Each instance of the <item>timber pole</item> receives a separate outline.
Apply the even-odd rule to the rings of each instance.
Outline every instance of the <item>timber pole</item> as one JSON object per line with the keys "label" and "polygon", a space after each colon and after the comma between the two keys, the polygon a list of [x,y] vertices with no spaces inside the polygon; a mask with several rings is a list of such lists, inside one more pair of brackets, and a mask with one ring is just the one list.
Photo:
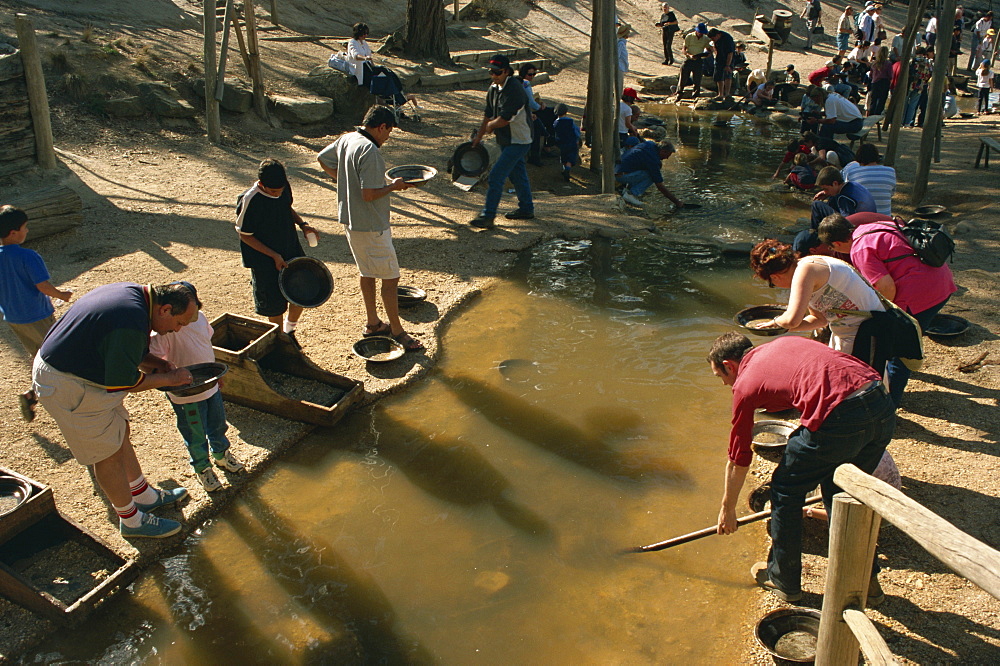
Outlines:
{"label": "timber pole", "polygon": [[30,113],[35,142],[37,164],[43,169],[55,169],[57,165],[55,154],[46,88],[33,25],[26,14],[18,13],[16,17],[16,30],[27,89]]}
{"label": "timber pole", "polygon": [[601,0],[601,7],[599,28],[605,46],[604,57],[601,63],[605,73],[602,78],[605,87],[599,93],[599,102],[606,110],[600,130],[603,138],[602,173],[602,193],[611,193],[615,192],[615,165],[619,158],[618,127],[619,106],[617,88],[618,57],[617,52],[617,30],[615,24],[616,7],[614,0]]}
{"label": "timber pole", "polygon": [[270,0],[270,18],[271,22],[274,26],[278,26],[279,22],[277,8],[277,0]]}
{"label": "timber pole", "polygon": [[219,102],[216,97],[216,80],[217,76],[216,49],[216,27],[217,21],[215,0],[203,0],[204,54],[206,117],[206,126],[209,141],[214,144],[220,143],[221,137]]}
{"label": "timber pole", "polygon": [[900,56],[900,71],[896,88],[893,92],[887,115],[889,130],[883,162],[885,166],[894,166],[898,145],[898,136],[905,108],[909,90],[909,66],[919,25],[926,7],[928,0],[911,0],[906,25],[906,34]]}
{"label": "timber pole", "polygon": [[259,46],[256,27],[256,20],[254,4],[254,0],[245,0],[244,7],[244,17],[247,33],[246,37],[251,79],[252,79],[253,105],[256,113],[261,119],[268,120],[268,116],[264,91],[260,62]]}
{"label": "timber pole", "polygon": [[[951,33],[942,31],[938,33],[942,38],[940,43],[936,43],[934,69],[928,93],[928,101],[925,117],[916,172],[910,198],[911,204],[918,205],[926,193],[935,136],[942,121],[944,90],[948,81],[947,70]],[[939,24],[945,27],[951,25],[950,17],[954,16],[956,9],[956,0],[945,0],[940,16],[946,17],[943,23],[939,17]]]}
{"label": "timber pole", "polygon": [[857,663],[860,645],[851,628],[844,620],[843,612],[850,607],[865,609],[871,570],[881,519],[872,509],[842,491],[834,496],[829,533],[829,558],[817,644],[816,666],[829,666]]}
{"label": "timber pole", "polygon": [[595,0],[592,7],[592,24],[590,40],[590,56],[588,64],[588,77],[587,94],[584,111],[583,126],[591,146],[590,165],[590,171],[597,173],[600,168],[602,152],[602,143],[603,139],[601,131],[604,107],[598,103],[599,97],[598,91],[605,89],[601,78],[604,74],[604,70],[601,66],[604,50],[603,34],[599,31],[601,3],[607,0]]}

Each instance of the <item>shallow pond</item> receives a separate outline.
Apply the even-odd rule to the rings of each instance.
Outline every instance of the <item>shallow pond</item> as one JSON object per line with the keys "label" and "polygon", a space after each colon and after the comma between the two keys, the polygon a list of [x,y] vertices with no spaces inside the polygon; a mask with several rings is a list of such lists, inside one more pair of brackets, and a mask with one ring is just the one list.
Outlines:
{"label": "shallow pond", "polygon": [[742,644],[741,620],[753,591],[747,571],[759,553],[759,524],[728,538],[712,537],[660,553],[621,555],[621,548],[653,542],[712,524],[717,516],[728,431],[730,391],[711,375],[704,358],[713,337],[730,328],[732,312],[770,296],[748,280],[743,262],[728,263],[708,250],[692,251],[652,239],[639,243],[560,241],[545,244],[523,261],[528,276],[505,283],[478,299],[444,334],[445,357],[428,378],[404,394],[349,416],[336,428],[317,431],[267,471],[258,484],[134,585],[134,590],[82,628],[50,640],[40,656],[46,660],[207,664],[238,659],[254,663],[560,663],[615,664],[734,661]]}
{"label": "shallow pond", "polygon": [[[726,261],[711,244],[673,242],[653,236],[635,240],[551,241],[522,256],[514,277],[480,297],[443,332],[443,358],[428,376],[403,394],[347,416],[336,428],[316,431],[265,472],[260,481],[83,627],[52,637],[37,654],[38,660],[113,663],[469,663],[629,664],[734,662],[745,640],[744,614],[755,593],[747,571],[760,556],[761,524],[751,525],[732,537],[709,537],[664,552],[622,555],[620,551],[710,526],[717,519],[728,437],[730,390],[712,375],[704,358],[714,337],[730,329],[735,311],[774,300],[774,294],[750,280],[745,258]],[[678,110],[663,115],[680,150],[664,172],[669,186],[701,209],[670,214],[662,207],[661,229],[734,240],[755,240],[793,221],[805,204],[766,191],[786,138],[732,114],[700,117]]]}

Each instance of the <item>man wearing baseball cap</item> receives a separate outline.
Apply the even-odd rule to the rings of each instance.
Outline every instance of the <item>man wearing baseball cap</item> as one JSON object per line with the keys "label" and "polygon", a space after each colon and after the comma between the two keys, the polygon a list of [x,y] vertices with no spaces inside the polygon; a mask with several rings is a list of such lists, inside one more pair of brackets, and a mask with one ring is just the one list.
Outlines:
{"label": "man wearing baseball cap", "polygon": [[477,146],[487,134],[495,133],[497,143],[501,148],[501,154],[492,166],[488,179],[488,188],[483,209],[477,217],[470,221],[471,226],[486,229],[493,228],[505,181],[509,178],[514,187],[518,201],[518,208],[504,216],[509,219],[534,219],[534,208],[530,184],[527,173],[525,159],[532,143],[531,122],[526,91],[520,82],[514,78],[509,60],[505,55],[497,54],[490,58],[488,67],[492,82],[487,94],[483,121],[472,141],[472,146]]}
{"label": "man wearing baseball cap", "polygon": [[735,41],[731,35],[724,31],[713,28],[708,31],[708,39],[713,42],[715,50],[715,64],[713,79],[716,83],[718,92],[717,99],[723,100],[730,96],[731,92],[733,76],[732,60],[736,50]]}
{"label": "man wearing baseball cap", "polygon": [[683,95],[683,91],[689,81],[694,83],[694,98],[699,96],[702,74],[702,64],[701,60],[706,54],[706,49],[710,43],[708,36],[708,29],[705,23],[698,23],[693,32],[685,38],[682,51],[686,59],[681,69],[677,94],[675,101],[679,101]]}

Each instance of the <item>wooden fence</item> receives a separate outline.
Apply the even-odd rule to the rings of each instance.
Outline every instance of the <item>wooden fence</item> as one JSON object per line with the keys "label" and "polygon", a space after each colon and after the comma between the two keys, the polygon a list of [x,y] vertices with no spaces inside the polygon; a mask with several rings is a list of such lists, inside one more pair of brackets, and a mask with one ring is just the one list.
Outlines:
{"label": "wooden fence", "polygon": [[821,666],[857,664],[859,649],[870,664],[896,664],[894,657],[870,620],[863,612],[870,578],[870,568],[881,518],[888,520],[957,573],[1000,600],[1000,552],[975,539],[893,487],[863,472],[853,465],[841,465],[836,472],[833,479],[845,492],[835,496],[831,514],[829,560],[817,648],[816,665]]}

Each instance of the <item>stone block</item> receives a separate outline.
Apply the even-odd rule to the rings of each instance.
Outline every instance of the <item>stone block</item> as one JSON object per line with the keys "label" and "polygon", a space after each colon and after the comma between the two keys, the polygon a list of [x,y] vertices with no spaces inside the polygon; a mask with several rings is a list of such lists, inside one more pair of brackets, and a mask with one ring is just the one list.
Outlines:
{"label": "stone block", "polygon": [[102,104],[102,109],[108,116],[115,117],[137,117],[147,114],[147,109],[140,97],[135,96],[121,98],[104,100]]}
{"label": "stone block", "polygon": [[637,82],[642,88],[642,93],[647,94],[665,94],[675,91],[678,81],[678,75],[665,75],[654,77],[638,77]]}
{"label": "stone block", "polygon": [[158,116],[172,118],[189,118],[197,115],[197,110],[187,101],[179,98],[174,90],[164,82],[145,82],[138,85],[141,98],[148,109]]}
{"label": "stone block", "polygon": [[[234,78],[226,78],[224,83],[222,100],[220,100],[220,107],[228,111],[236,113],[246,113],[252,108],[253,96],[251,86],[240,79]],[[200,98],[204,99],[205,83],[204,78],[197,78],[190,81],[194,92]]]}
{"label": "stone block", "polygon": [[358,85],[355,78],[344,74],[325,65],[314,67],[305,77],[296,77],[295,82],[303,88],[332,101],[334,111],[341,117],[348,119],[351,123],[359,123],[363,117],[368,108],[375,104],[376,98],[365,88]]}
{"label": "stone block", "polygon": [[310,124],[320,122],[330,117],[334,110],[334,103],[332,99],[323,97],[297,97],[276,95],[269,98],[274,112],[281,120],[298,124]]}

